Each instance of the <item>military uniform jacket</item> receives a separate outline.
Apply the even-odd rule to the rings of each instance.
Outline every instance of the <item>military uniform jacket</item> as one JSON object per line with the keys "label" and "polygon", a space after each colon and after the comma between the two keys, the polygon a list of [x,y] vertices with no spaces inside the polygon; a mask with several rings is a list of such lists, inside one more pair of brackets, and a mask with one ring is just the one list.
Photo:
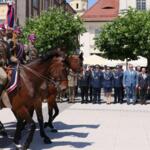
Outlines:
{"label": "military uniform jacket", "polygon": [[92,87],[97,88],[101,88],[102,87],[103,77],[103,73],[101,71],[95,72],[97,71],[93,71],[92,74]]}
{"label": "military uniform jacket", "polygon": [[123,72],[119,71],[115,71],[114,73],[113,71],[113,86],[116,87],[123,87]]}
{"label": "military uniform jacket", "polygon": [[113,76],[112,72],[104,72],[103,75],[103,87],[106,88],[112,88],[113,86]]}

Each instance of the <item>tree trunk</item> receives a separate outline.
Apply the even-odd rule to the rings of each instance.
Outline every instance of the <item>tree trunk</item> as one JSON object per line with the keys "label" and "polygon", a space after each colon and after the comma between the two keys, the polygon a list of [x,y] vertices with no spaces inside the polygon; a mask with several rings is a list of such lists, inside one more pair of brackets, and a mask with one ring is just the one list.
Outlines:
{"label": "tree trunk", "polygon": [[149,74],[150,72],[150,58],[147,58],[147,70]]}

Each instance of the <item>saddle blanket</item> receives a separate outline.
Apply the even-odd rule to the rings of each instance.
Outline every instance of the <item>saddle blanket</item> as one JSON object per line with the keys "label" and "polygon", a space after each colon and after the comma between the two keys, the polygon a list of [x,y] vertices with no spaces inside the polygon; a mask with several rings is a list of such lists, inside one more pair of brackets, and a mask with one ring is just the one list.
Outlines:
{"label": "saddle blanket", "polygon": [[18,78],[18,65],[14,67],[13,67],[10,81],[9,82],[7,88],[7,92],[10,93],[16,89],[17,88]]}

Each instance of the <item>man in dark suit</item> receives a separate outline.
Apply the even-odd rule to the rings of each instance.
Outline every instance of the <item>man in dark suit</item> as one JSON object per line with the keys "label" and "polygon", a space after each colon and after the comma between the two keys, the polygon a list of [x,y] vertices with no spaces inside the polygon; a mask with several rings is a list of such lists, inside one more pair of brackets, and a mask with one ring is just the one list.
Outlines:
{"label": "man in dark suit", "polygon": [[114,103],[117,103],[118,102],[122,104],[123,100],[122,94],[123,80],[123,73],[120,68],[120,66],[116,66],[116,68],[114,72],[113,73],[113,79],[114,93]]}
{"label": "man in dark suit", "polygon": [[94,66],[89,66],[88,69],[90,75],[89,80],[89,92],[90,102],[92,102],[93,98],[93,94],[92,81],[92,74],[94,70]]}
{"label": "man in dark suit", "polygon": [[150,79],[147,73],[146,74],[146,70],[147,69],[143,68],[142,69],[141,75],[140,73],[138,80],[139,80],[139,86],[140,100],[141,104],[145,104],[146,100],[147,92],[150,87]]}
{"label": "man in dark suit", "polygon": [[81,103],[88,103],[88,95],[89,81],[90,74],[88,70],[87,72],[85,65],[83,68],[83,70],[82,74],[79,75],[78,80],[78,86],[80,87],[81,93],[81,100],[82,98]]}

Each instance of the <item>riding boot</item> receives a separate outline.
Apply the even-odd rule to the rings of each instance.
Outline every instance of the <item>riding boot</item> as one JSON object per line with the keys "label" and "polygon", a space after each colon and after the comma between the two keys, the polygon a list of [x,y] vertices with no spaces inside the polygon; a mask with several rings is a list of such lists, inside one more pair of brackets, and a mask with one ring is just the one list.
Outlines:
{"label": "riding boot", "polygon": [[4,87],[1,83],[0,86],[0,98],[2,94],[2,93],[4,89]]}
{"label": "riding boot", "polygon": [[12,106],[9,99],[7,92],[5,90],[2,92],[1,99],[2,97],[2,101],[5,106],[5,107],[10,108],[12,108]]}

